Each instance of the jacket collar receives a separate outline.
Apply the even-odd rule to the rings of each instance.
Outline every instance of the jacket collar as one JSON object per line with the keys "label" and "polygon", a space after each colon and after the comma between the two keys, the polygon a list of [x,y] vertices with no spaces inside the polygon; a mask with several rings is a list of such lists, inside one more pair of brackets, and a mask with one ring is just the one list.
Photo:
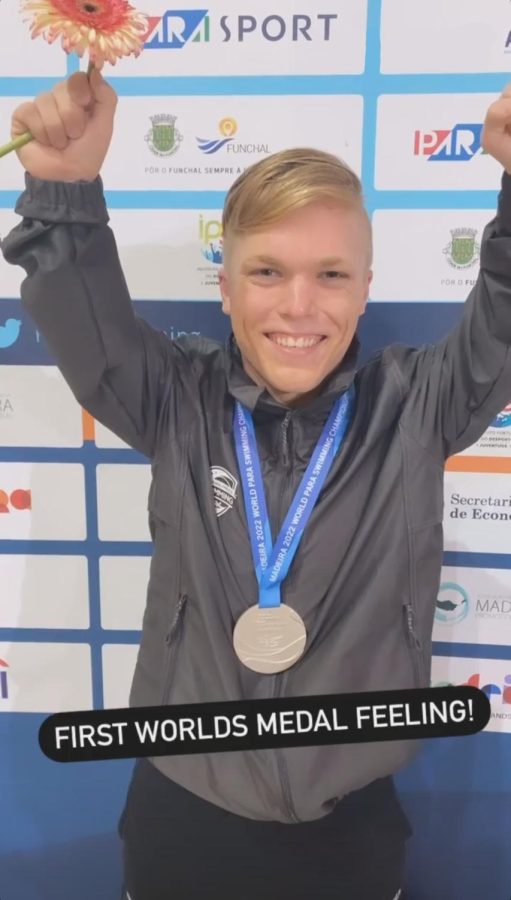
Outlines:
{"label": "jacket collar", "polygon": [[[227,384],[229,393],[252,412],[260,410],[275,415],[281,415],[291,408],[276,400],[263,386],[256,385],[244,369],[241,354],[233,333],[225,341]],[[323,382],[320,393],[305,406],[297,408],[301,416],[312,417],[329,412],[336,398],[350,386],[355,376],[360,345],[357,335],[355,335],[342,361]]]}

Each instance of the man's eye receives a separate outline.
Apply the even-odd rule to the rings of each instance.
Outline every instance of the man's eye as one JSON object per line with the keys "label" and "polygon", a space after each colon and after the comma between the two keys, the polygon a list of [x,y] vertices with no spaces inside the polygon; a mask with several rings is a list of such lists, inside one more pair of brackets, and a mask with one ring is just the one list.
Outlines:
{"label": "man's eye", "polygon": [[329,270],[323,273],[329,280],[343,279],[348,277],[346,273],[341,271],[335,270]]}
{"label": "man's eye", "polygon": [[276,270],[274,270],[270,268],[261,268],[253,271],[253,275],[268,277],[274,274],[276,274]]}

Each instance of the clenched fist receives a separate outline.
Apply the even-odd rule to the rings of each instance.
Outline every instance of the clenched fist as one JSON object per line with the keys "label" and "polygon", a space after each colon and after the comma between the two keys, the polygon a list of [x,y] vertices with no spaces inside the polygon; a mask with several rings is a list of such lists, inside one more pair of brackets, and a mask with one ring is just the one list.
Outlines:
{"label": "clenched fist", "polygon": [[482,145],[484,150],[492,156],[511,174],[511,82],[504,89],[499,99],[492,103],[488,109],[485,120],[482,135]]}
{"label": "clenched fist", "polygon": [[115,91],[103,78],[98,70],[93,69],[89,80],[84,72],[77,72],[68,79],[59,83],[49,92],[40,94],[32,101],[21,104],[13,113],[11,135],[15,137],[28,130],[35,139],[16,151],[23,166],[31,175],[42,179],[56,181],[93,181],[99,173],[111,141],[117,98]]}

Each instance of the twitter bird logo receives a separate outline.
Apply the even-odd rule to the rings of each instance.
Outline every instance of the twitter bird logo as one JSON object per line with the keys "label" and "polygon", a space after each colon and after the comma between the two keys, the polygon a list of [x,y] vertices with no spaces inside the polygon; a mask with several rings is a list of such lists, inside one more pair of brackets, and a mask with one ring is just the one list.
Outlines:
{"label": "twitter bird logo", "polygon": [[10,318],[6,320],[4,325],[0,326],[0,349],[4,349],[13,345],[19,337],[20,329],[22,324],[21,320]]}

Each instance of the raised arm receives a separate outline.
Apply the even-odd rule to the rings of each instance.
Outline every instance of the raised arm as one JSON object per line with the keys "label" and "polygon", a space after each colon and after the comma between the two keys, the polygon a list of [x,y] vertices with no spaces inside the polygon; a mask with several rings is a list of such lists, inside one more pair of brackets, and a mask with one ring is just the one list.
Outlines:
{"label": "raised arm", "polygon": [[483,134],[483,148],[500,162],[504,169],[499,197],[497,214],[485,228],[481,246],[480,269],[476,283],[466,301],[460,321],[450,334],[436,345],[396,355],[397,370],[409,399],[402,425],[422,445],[445,457],[461,451],[476,441],[495,417],[511,399],[511,84],[488,109]]}
{"label": "raised arm", "polygon": [[177,401],[187,360],[179,346],[135,315],[119,259],[114,236],[110,228],[99,172],[110,143],[117,98],[113,90],[94,69],[89,84],[84,73],[78,73],[37,99],[18,108],[13,116],[13,135],[29,129],[36,139],[17,152],[26,171],[26,187],[15,208],[24,219],[2,240],[2,251],[7,261],[23,266],[27,274],[21,289],[21,301],[40,331],[79,404],[129,444],[152,459],[156,447],[158,423],[170,382]]}

